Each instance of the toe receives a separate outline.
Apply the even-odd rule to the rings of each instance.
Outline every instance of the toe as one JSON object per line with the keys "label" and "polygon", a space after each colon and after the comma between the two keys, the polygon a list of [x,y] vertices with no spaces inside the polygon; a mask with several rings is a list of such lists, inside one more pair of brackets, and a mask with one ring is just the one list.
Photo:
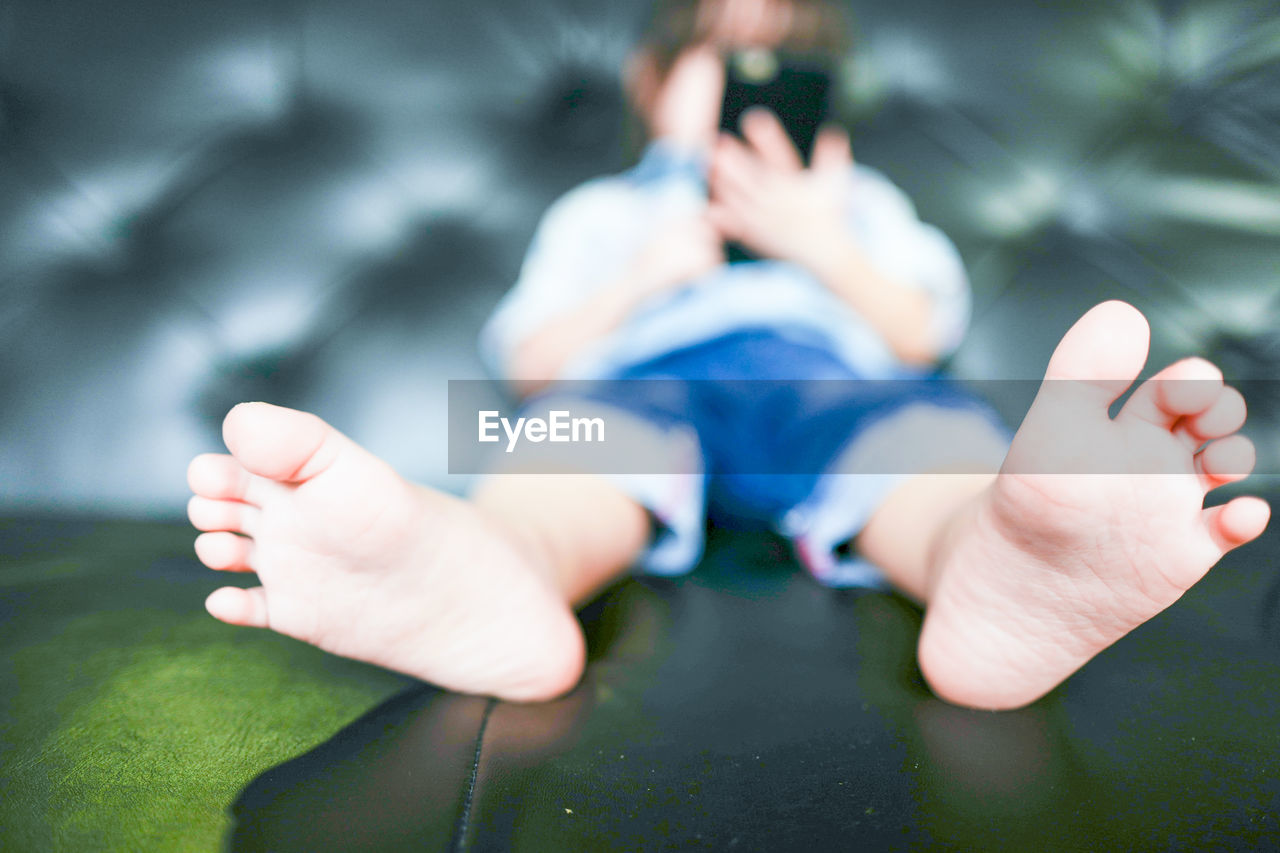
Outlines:
{"label": "toe", "polygon": [[233,408],[223,422],[223,439],[232,454],[248,471],[276,481],[301,482],[316,476],[333,463],[346,439],[321,419],[312,414],[265,403],[242,403]]}
{"label": "toe", "polygon": [[1079,383],[1091,389],[1109,405],[1127,390],[1142,370],[1147,356],[1150,332],[1145,318],[1135,307],[1119,301],[1109,301],[1096,306],[1079,319],[1065,334],[1052,355],[1046,373],[1046,380],[1065,380]]}
{"label": "toe", "polygon": [[1240,480],[1248,476],[1252,472],[1256,459],[1256,451],[1252,442],[1244,435],[1236,434],[1212,442],[1196,455],[1196,467],[1206,481],[1207,488],[1212,488],[1223,484]]}
{"label": "toe", "polygon": [[256,525],[259,510],[254,506],[237,501],[212,499],[195,494],[188,503],[188,516],[193,526],[202,531],[228,531],[244,533],[251,536]]}
{"label": "toe", "polygon": [[1239,497],[1225,504],[1209,508],[1203,511],[1205,522],[1210,535],[1221,550],[1225,552],[1255,539],[1266,529],[1270,515],[1270,509],[1267,502],[1257,497]]}
{"label": "toe", "polygon": [[268,626],[267,606],[265,590],[261,587],[244,589],[235,587],[223,587],[213,592],[206,600],[206,608],[210,614],[221,621],[235,625],[264,628]]}
{"label": "toe", "polygon": [[230,571],[252,571],[251,560],[252,540],[229,532],[210,532],[202,534],[196,538],[194,545],[197,556],[204,565],[212,569]]}
{"label": "toe", "polygon": [[258,504],[261,499],[260,481],[231,456],[226,454],[205,453],[195,457],[188,467],[188,483],[192,491],[197,495],[216,500],[235,500]]}
{"label": "toe", "polygon": [[1196,415],[1183,419],[1177,429],[1193,445],[1197,448],[1205,442],[1231,435],[1241,428],[1246,421],[1247,411],[1245,400],[1239,391],[1229,386],[1225,386],[1210,407]]}
{"label": "toe", "polygon": [[1120,412],[1119,420],[1142,420],[1165,429],[1172,429],[1183,417],[1193,417],[1210,409],[1223,393],[1223,378],[1220,370],[1210,362],[1199,358],[1191,358],[1177,362],[1154,375],[1139,386]]}

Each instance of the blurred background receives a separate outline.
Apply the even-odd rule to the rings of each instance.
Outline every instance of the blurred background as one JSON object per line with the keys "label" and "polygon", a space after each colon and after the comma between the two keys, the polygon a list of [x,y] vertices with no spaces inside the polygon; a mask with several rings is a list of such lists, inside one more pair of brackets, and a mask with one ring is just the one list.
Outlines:
{"label": "blurred background", "polygon": [[[586,178],[628,166],[619,74],[648,6],[641,0],[386,0],[372,5],[313,0],[229,0],[208,4],[129,0],[10,0],[0,8],[0,512],[80,511],[114,515],[180,515],[186,502],[185,465],[194,453],[220,448],[220,417],[240,400],[265,400],[315,411],[419,481],[456,490],[464,484],[446,474],[446,381],[482,377],[474,337],[489,311],[513,281],[539,215],[555,197]],[[958,244],[976,291],[973,327],[952,368],[972,378],[1037,378],[1055,340],[1079,313],[1103,298],[1127,298],[1153,320],[1155,364],[1195,351],[1219,360],[1230,378],[1265,380],[1249,394],[1263,465],[1280,472],[1280,400],[1270,389],[1280,364],[1280,3],[1243,0],[1068,2],[902,0],[850,3],[858,28],[838,114],[852,131],[856,158],[887,173]]]}

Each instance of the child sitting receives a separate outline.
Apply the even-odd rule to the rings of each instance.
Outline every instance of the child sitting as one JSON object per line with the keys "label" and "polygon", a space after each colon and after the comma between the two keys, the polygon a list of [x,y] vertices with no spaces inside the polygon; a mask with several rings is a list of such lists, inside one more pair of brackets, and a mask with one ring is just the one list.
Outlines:
{"label": "child sitting", "polygon": [[[1260,536],[1270,516],[1266,502],[1248,496],[1205,510],[1207,491],[1247,475],[1253,464],[1242,397],[1203,359],[1177,361],[1140,385],[1113,419],[1108,410],[1144,369],[1150,331],[1138,310],[1117,301],[1096,306],[1067,331],[1050,359],[1041,391],[1011,442],[984,405],[941,383],[916,382],[899,399],[866,396],[873,380],[915,375],[957,346],[968,318],[968,286],[955,251],[884,177],[852,162],[846,138],[825,131],[805,166],[774,116],[756,111],[744,119],[742,140],[717,135],[724,49],[744,46],[828,50],[834,6],[820,0],[673,0],[662,10],[628,70],[630,93],[653,141],[637,168],[572,191],[547,214],[516,286],[483,332],[486,356],[521,394],[536,394],[559,378],[687,380],[679,406],[601,392],[590,402],[621,412],[658,447],[689,438],[659,476],[493,474],[466,501],[412,484],[313,415],[259,403],[237,405],[223,423],[229,455],[199,455],[189,468],[197,555],[211,569],[258,572],[262,587],[218,589],[206,602],[211,614],[232,624],[272,628],[335,653],[387,666],[451,689],[522,701],[549,699],[572,689],[584,669],[584,642],[573,609],[634,565],[672,575],[697,562],[704,514],[771,524],[795,542],[802,560],[819,580],[836,585],[888,583],[926,606],[918,660],[928,684],[943,699],[978,708],[1015,708],[1039,698],[1116,639],[1170,605],[1231,549]],[[740,378],[790,385],[832,379],[849,393],[780,410],[768,399],[735,399]],[[812,476],[762,477],[757,461],[762,452],[778,464]],[[744,245],[759,261],[725,264],[725,241]],[[1080,447],[1111,474],[1080,473]],[[892,475],[874,463],[893,456],[911,463]],[[921,440],[945,430],[955,441]]]}

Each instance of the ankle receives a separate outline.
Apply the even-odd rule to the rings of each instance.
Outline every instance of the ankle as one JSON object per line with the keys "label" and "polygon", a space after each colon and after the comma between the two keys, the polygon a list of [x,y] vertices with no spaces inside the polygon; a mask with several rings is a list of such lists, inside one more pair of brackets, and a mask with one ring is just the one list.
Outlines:
{"label": "ankle", "polygon": [[520,558],[521,564],[555,593],[557,598],[568,600],[563,591],[561,561],[556,549],[546,533],[534,523],[500,506],[488,506],[482,501],[473,501],[471,505],[491,528]]}
{"label": "ankle", "polygon": [[990,500],[994,479],[989,479],[979,486],[966,486],[961,484],[940,511],[941,521],[934,527],[929,543],[923,581],[924,587],[921,601],[927,605],[933,601],[946,573],[954,564],[952,557],[957,543],[979,524],[980,517],[990,511]]}

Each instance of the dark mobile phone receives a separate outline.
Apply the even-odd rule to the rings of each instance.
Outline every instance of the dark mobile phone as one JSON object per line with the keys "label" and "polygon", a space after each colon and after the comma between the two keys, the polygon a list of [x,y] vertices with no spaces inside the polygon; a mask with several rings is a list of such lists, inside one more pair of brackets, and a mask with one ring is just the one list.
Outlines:
{"label": "dark mobile phone", "polygon": [[[810,158],[818,130],[826,119],[830,108],[831,72],[821,64],[804,58],[781,55],[765,49],[749,49],[731,53],[726,59],[725,90],[720,119],[720,130],[741,136],[740,122],[744,113],[755,107],[766,107],[776,115],[807,165]],[[733,263],[757,259],[747,250],[734,242],[725,245],[727,261]]]}
{"label": "dark mobile phone", "polygon": [[735,51],[726,58],[726,82],[720,122],[720,129],[740,135],[740,121],[743,114],[753,107],[766,107],[777,116],[807,164],[818,130],[829,114],[830,71],[819,63],[762,49]]}

